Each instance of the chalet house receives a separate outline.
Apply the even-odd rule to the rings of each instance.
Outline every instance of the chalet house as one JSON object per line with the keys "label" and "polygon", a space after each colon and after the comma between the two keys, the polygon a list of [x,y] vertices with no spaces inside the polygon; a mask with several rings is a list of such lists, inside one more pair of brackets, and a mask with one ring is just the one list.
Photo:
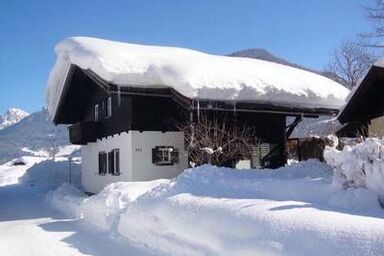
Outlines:
{"label": "chalet house", "polygon": [[384,111],[384,59],[379,59],[370,69],[359,85],[354,88],[348,98],[349,100],[339,113],[338,119],[343,126],[335,133],[339,137],[367,137],[371,136],[376,137],[384,137],[384,117],[383,119]]}
{"label": "chalet house", "polygon": [[[243,58],[217,56],[186,49],[167,47],[147,46],[115,42],[92,38],[77,37],[64,40],[56,46],[57,59],[48,79],[46,98],[48,109],[55,124],[69,124],[70,143],[82,145],[82,184],[86,192],[96,193],[109,183],[120,181],[140,181],[175,177],[188,167],[188,154],[186,150],[184,133],[177,128],[171,120],[197,122],[200,111],[211,113],[229,113],[242,122],[251,125],[262,143],[254,147],[252,154],[251,167],[278,167],[285,163],[285,140],[302,117],[318,117],[322,115],[337,115],[339,109],[344,103],[348,90],[333,81],[313,73],[265,61]],[[295,121],[286,125],[287,116],[295,117]]]}

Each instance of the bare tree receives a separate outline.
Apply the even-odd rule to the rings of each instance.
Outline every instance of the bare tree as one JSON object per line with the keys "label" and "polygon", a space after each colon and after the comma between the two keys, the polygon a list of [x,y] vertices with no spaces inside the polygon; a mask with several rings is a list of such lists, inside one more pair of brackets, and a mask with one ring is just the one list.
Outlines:
{"label": "bare tree", "polygon": [[384,2],[381,0],[375,0],[373,4],[370,6],[366,6],[364,7],[366,14],[366,16],[371,23],[373,30],[372,32],[366,33],[361,33],[361,36],[367,38],[374,39],[374,41],[372,41],[366,44],[368,46],[379,48],[380,48],[384,47],[384,44],[377,41],[375,41],[375,39],[384,37]]}
{"label": "bare tree", "polygon": [[55,135],[54,133],[51,133],[47,136],[49,136],[49,138],[51,146],[49,150],[49,156],[52,157],[52,160],[55,160],[57,153],[58,155],[59,149],[57,145]]}
{"label": "bare tree", "polygon": [[367,49],[361,41],[351,40],[347,40],[342,42],[340,46],[334,51],[332,55],[331,60],[326,68],[326,72],[331,75],[329,77],[344,85],[350,88],[356,86],[359,81],[366,73],[373,63],[375,59],[373,53]]}
{"label": "bare tree", "polygon": [[190,159],[193,164],[200,165],[206,163],[219,166],[222,166],[231,161],[237,161],[241,159],[250,159],[251,155],[252,147],[260,143],[258,138],[257,138],[255,129],[244,123],[240,123],[230,114],[224,114],[220,115],[206,112],[201,112],[198,119],[194,122],[180,123],[176,125],[185,135],[187,145],[187,149]]}

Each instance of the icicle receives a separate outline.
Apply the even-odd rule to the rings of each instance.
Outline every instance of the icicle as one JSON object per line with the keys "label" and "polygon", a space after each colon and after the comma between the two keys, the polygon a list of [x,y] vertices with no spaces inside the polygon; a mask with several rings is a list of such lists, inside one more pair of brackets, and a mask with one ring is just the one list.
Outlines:
{"label": "icicle", "polygon": [[197,119],[199,122],[200,118],[200,107],[199,100],[197,100]]}
{"label": "icicle", "polygon": [[190,145],[188,146],[193,147],[194,137],[194,131],[193,116],[193,111],[194,110],[190,111],[190,126],[191,132]]}
{"label": "icicle", "polygon": [[234,110],[233,114],[236,115],[236,111],[237,111],[236,107],[236,103],[234,103],[234,107],[233,112]]}
{"label": "icicle", "polygon": [[189,147],[193,147],[194,145],[194,117],[193,119],[194,112],[193,114],[194,110],[194,101],[192,101],[192,105],[190,109],[190,113],[188,114],[190,114],[189,118],[190,124],[190,140]]}
{"label": "icicle", "polygon": [[121,106],[121,90],[119,85],[117,88],[117,90],[118,106]]}

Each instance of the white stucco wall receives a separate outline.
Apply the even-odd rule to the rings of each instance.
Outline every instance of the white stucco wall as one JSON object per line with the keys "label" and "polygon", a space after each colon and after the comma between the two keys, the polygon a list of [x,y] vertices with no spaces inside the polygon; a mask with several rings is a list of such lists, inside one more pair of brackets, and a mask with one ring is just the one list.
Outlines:
{"label": "white stucco wall", "polygon": [[[147,132],[132,131],[133,155],[133,172],[132,181],[144,181],[163,178],[173,178],[180,174],[183,170],[187,168],[187,154],[184,148],[184,134],[181,132],[153,132],[145,131]],[[170,166],[158,166],[152,163],[152,149],[157,146],[174,146],[179,152],[179,159],[178,163]]]}
{"label": "white stucco wall", "polygon": [[[120,181],[132,181],[132,134],[124,132],[119,135],[115,135],[112,137],[104,138],[94,143],[89,143],[82,147],[82,184],[83,188],[86,192],[97,193],[108,184]],[[98,175],[98,155],[100,151],[110,152],[112,150],[117,148],[119,149],[120,159],[120,171],[121,173],[118,177],[110,174],[102,175]]]}
{"label": "white stucco wall", "polygon": [[[114,182],[123,181],[144,181],[163,178],[173,178],[182,172],[187,166],[187,154],[184,149],[184,136],[182,132],[148,132],[130,131],[99,140],[94,143],[89,143],[82,147],[82,186],[86,192],[94,193],[98,192],[107,185]],[[110,174],[102,175],[98,175],[98,155],[100,151],[110,152],[118,147],[120,154],[120,176],[115,176]],[[152,163],[152,148],[158,146],[172,146],[178,149],[179,153],[179,162],[171,166],[157,166]]]}

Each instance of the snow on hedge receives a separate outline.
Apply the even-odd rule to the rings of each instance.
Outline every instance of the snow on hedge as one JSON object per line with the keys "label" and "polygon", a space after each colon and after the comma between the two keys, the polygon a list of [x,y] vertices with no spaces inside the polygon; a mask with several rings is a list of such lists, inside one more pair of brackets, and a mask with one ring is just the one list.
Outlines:
{"label": "snow on hedge", "polygon": [[[25,168],[26,172],[18,179],[19,183],[24,184],[42,186],[56,187],[64,183],[68,182],[69,178],[69,163],[67,158],[59,157],[54,160],[45,158],[44,161],[40,161],[29,168]],[[80,186],[81,181],[80,174],[80,159],[73,159],[76,160],[72,162],[72,166],[71,180],[74,185]]]}
{"label": "snow on hedge", "polygon": [[346,188],[367,188],[379,194],[384,200],[384,139],[369,138],[365,141],[354,146],[345,146],[342,151],[327,146],[324,155],[326,162],[333,167],[335,171],[335,176],[334,183]]}
{"label": "snow on hedge", "polygon": [[[366,189],[356,189],[344,190],[332,184],[332,168],[315,160],[311,160],[275,170],[248,170],[236,171],[232,169],[204,166],[186,170],[177,178],[156,184],[148,182],[137,183],[134,188],[131,183],[119,183],[108,186],[102,192],[87,199],[85,195],[76,196],[77,192],[67,188],[55,192],[55,198],[66,197],[62,204],[63,208],[72,196],[78,216],[87,221],[112,233],[120,235],[138,244],[156,251],[158,255],[367,255],[380,255],[384,250],[384,214],[377,202],[376,193]],[[141,191],[132,196],[137,189]]]}
{"label": "snow on hedge", "polygon": [[[0,165],[0,186],[15,184],[19,183],[19,178],[26,174],[26,171],[33,166],[47,159],[45,158],[40,157],[22,156],[24,157],[17,158],[10,161],[2,165]],[[25,165],[22,164],[24,163]]]}
{"label": "snow on hedge", "polygon": [[76,65],[83,69],[90,69],[108,82],[121,86],[156,88],[171,87],[187,97],[202,99],[247,101],[268,102],[278,105],[291,105],[309,107],[339,108],[344,105],[348,90],[339,84],[329,79],[314,73],[275,63],[255,59],[212,55],[188,49],[172,47],[149,46],[118,42],[86,37],[72,37],[58,43],[55,48],[57,59],[48,79],[46,98],[49,114],[54,117],[65,79],[71,64]]}

